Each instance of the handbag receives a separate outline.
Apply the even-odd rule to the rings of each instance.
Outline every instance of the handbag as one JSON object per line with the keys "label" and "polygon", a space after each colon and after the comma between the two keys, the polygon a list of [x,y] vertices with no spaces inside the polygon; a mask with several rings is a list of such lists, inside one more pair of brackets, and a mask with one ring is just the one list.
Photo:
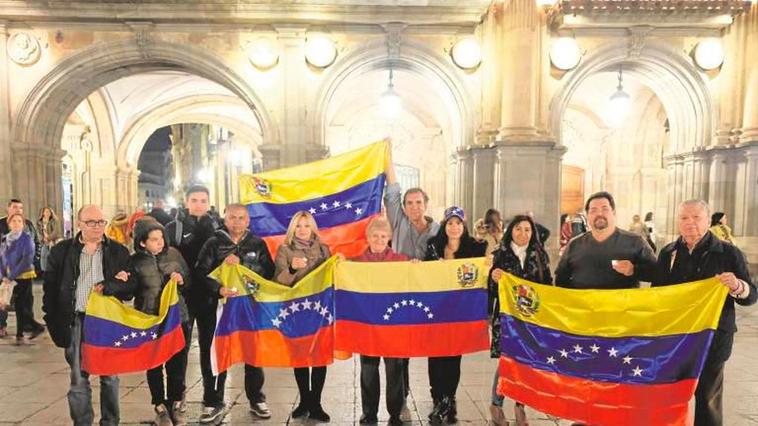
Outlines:
{"label": "handbag", "polygon": [[17,283],[14,281],[3,280],[0,284],[0,308],[5,309],[5,307],[9,305],[13,294],[13,290]]}

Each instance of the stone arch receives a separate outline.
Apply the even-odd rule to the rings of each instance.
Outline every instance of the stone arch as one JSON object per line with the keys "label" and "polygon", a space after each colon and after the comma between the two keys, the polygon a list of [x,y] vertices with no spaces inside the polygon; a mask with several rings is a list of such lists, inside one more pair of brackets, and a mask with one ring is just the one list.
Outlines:
{"label": "stone arch", "polygon": [[262,137],[260,128],[222,114],[207,112],[197,112],[196,110],[217,106],[235,104],[239,106],[245,106],[239,98],[225,95],[194,95],[172,100],[154,107],[144,113],[138,118],[127,126],[124,135],[119,142],[116,160],[118,166],[126,168],[136,166],[141,151],[150,135],[158,128],[175,124],[192,122],[221,125],[233,131],[249,142],[253,152],[260,155],[256,147],[262,143]]}
{"label": "stone arch", "polygon": [[33,88],[20,108],[15,128],[14,141],[18,143],[35,143],[56,146],[59,141],[61,125],[79,102],[98,88],[119,78],[144,72],[167,69],[179,69],[218,83],[227,88],[249,105],[259,122],[265,143],[275,143],[279,140],[274,119],[263,105],[263,101],[255,93],[242,76],[237,73],[220,58],[202,49],[186,45],[155,41],[141,46],[131,40],[94,45],[63,60]]}
{"label": "stone arch", "polygon": [[713,133],[713,125],[716,121],[712,100],[702,74],[692,63],[689,57],[660,42],[647,41],[638,55],[630,55],[627,41],[623,40],[602,47],[585,59],[577,68],[566,75],[567,80],[551,101],[550,129],[560,144],[561,138],[561,120],[572,97],[582,82],[595,73],[608,70],[620,64],[624,64],[624,72],[632,75],[650,87],[664,106],[671,125],[669,153],[674,153],[705,147],[709,144]]}
{"label": "stone arch", "polygon": [[454,127],[452,140],[457,142],[461,148],[474,142],[474,134],[475,108],[469,99],[475,99],[467,88],[465,83],[460,77],[462,71],[458,70],[453,63],[422,45],[403,38],[398,56],[388,57],[386,39],[382,37],[356,47],[346,56],[338,60],[328,77],[322,84],[316,97],[319,102],[311,124],[314,134],[314,139],[325,143],[325,129],[328,108],[337,90],[342,83],[356,75],[369,71],[386,69],[390,66],[396,70],[401,69],[416,73],[430,80],[430,82],[440,84],[457,109],[460,119],[459,123],[454,123]]}

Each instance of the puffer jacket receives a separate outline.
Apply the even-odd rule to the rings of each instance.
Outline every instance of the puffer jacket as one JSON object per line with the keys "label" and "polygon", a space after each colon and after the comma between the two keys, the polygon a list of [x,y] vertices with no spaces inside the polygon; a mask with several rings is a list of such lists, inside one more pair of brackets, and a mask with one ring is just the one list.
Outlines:
{"label": "puffer jacket", "polygon": [[203,246],[198,257],[196,268],[197,272],[205,277],[206,288],[210,294],[219,297],[220,283],[208,277],[209,273],[219,266],[230,255],[236,255],[240,260],[240,264],[255,272],[264,278],[271,279],[274,271],[274,265],[267,247],[263,240],[248,231],[238,243],[234,243],[229,233],[224,229],[220,229],[215,232],[214,237],[210,238]]}
{"label": "puffer jacket", "polygon": [[[288,244],[282,244],[278,249],[275,263],[276,267],[274,275],[274,280],[281,284],[292,286],[307,274],[315,269],[322,263],[328,259],[331,255],[329,248],[320,242],[319,238],[314,235],[313,244],[308,249],[297,248],[294,243]],[[298,270],[291,269],[292,259],[296,257],[305,257],[308,261],[306,267]]]}
{"label": "puffer jacket", "polygon": [[[151,218],[137,221],[134,231],[134,244],[135,252],[131,258],[132,272],[137,283],[134,304],[135,309],[148,314],[157,315],[159,311],[162,291],[169,280],[172,273],[177,272],[182,275],[183,285],[179,286],[179,304],[182,322],[186,322],[189,318],[188,310],[183,295],[191,287],[192,281],[188,267],[181,254],[176,248],[170,247],[163,226],[155,220]],[[163,250],[155,256],[138,243],[153,230],[160,230],[163,234],[165,244]]]}

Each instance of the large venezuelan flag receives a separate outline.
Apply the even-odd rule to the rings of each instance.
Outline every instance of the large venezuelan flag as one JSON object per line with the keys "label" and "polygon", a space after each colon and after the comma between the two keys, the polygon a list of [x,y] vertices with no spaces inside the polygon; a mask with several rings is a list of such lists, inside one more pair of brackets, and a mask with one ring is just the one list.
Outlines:
{"label": "large venezuelan flag", "polygon": [[212,367],[215,374],[223,372],[233,365],[240,362],[263,367],[291,367],[322,366],[333,363],[333,351],[334,296],[332,286],[335,257],[328,260],[297,282],[293,288],[266,280],[243,266],[223,264],[211,273],[211,277],[228,287],[237,289],[238,296],[227,298],[225,302],[219,304],[216,329],[212,347]]}
{"label": "large venezuelan flag", "polygon": [[406,357],[451,356],[484,350],[489,347],[486,285],[488,268],[482,258],[415,263],[407,262],[340,262],[335,269],[336,307],[335,350],[373,356]]}
{"label": "large venezuelan flag", "polygon": [[298,211],[308,211],[313,214],[319,228],[322,241],[330,247],[332,253],[341,253],[348,257],[359,255],[366,248],[365,230],[369,220],[380,213],[385,179],[384,175],[386,142],[378,142],[363,148],[322,160],[298,166],[252,175],[244,175],[239,178],[242,204],[247,205],[250,217],[250,230],[265,240],[273,258],[281,244],[292,216]]}
{"label": "large venezuelan flag", "polygon": [[727,288],[714,279],[673,286],[625,290],[571,290],[536,284],[506,274],[500,281],[499,292],[502,324],[499,393],[546,413],[595,425],[678,425],[686,423],[689,402],[693,394],[724,304]]}
{"label": "large venezuelan flag", "polygon": [[176,282],[170,281],[162,291],[158,316],[148,315],[124,304],[114,297],[108,297],[92,292],[88,300],[83,329],[82,369],[94,375],[115,375],[149,370],[163,364],[184,347],[185,339],[181,326],[181,319]]}

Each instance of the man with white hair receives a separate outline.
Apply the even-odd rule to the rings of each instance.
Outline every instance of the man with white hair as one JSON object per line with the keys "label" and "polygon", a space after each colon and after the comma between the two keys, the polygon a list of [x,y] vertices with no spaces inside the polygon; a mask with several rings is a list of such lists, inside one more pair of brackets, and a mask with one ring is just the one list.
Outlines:
{"label": "man with white hair", "polygon": [[695,426],[718,426],[723,424],[722,415],[722,403],[724,366],[731,353],[734,335],[737,330],[735,314],[735,303],[745,306],[756,303],[758,296],[755,285],[751,283],[744,255],[737,247],[720,240],[709,231],[710,209],[706,201],[693,199],[680,203],[676,216],[680,237],[662,249],[658,258],[656,275],[652,286],[670,285],[716,277],[721,283],[729,288],[729,295],[725,301],[718,327],[714,335],[695,393]]}

